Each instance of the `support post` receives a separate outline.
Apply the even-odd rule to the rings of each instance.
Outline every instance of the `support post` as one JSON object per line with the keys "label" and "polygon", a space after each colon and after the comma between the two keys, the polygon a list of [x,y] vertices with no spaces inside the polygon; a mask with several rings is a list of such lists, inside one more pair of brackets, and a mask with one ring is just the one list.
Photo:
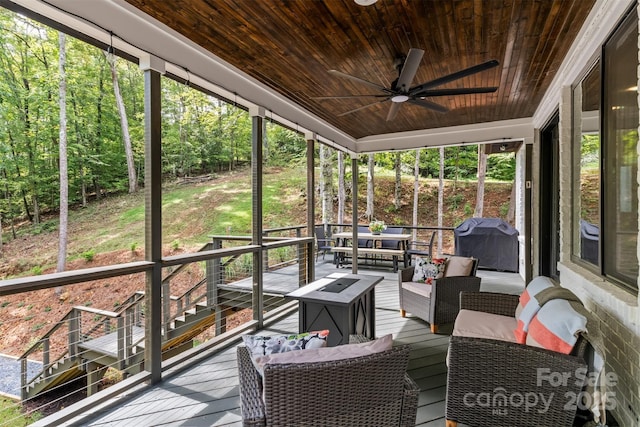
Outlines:
{"label": "support post", "polygon": [[264,320],[263,315],[264,306],[263,285],[263,228],[262,220],[263,218],[263,206],[262,202],[263,196],[263,130],[262,123],[264,119],[265,111],[261,106],[256,108],[252,108],[249,112],[252,118],[252,244],[260,246],[260,251],[253,253],[253,275],[252,298],[253,319],[257,321],[257,325],[258,329],[262,328]]}
{"label": "support post", "polygon": [[144,73],[145,169],[145,260],[155,263],[152,269],[146,273],[145,298],[146,305],[145,320],[145,369],[151,373],[150,383],[154,384],[160,382],[162,378],[161,365],[162,357],[161,352],[162,294],[162,227],[161,214],[162,210],[161,163],[161,77],[165,70],[165,63],[160,59],[149,54],[140,59],[140,67]]}
{"label": "support post", "polygon": [[[217,337],[224,332],[226,328],[222,320],[227,318],[223,315],[223,311],[219,301],[218,284],[223,283],[221,279],[222,271],[221,260],[219,257],[214,259],[209,259],[205,261],[206,271],[207,301],[207,307],[214,310],[215,314],[215,332]],[[222,240],[214,238],[211,246],[213,250],[220,249],[222,248]]]}
{"label": "support post", "polygon": [[352,231],[353,235],[352,244],[353,249],[352,252],[352,273],[357,275],[358,271],[358,221],[358,202],[357,204],[358,196],[358,159],[357,155],[352,155],[351,161],[352,173]]}
{"label": "support post", "polygon": [[[307,237],[314,237],[315,229],[315,146],[316,134],[306,134],[305,136],[307,143],[306,158],[307,156]],[[315,279],[315,256],[314,258],[315,247],[315,243],[309,243],[307,247],[306,255],[304,264],[307,266],[307,283],[312,283]]]}

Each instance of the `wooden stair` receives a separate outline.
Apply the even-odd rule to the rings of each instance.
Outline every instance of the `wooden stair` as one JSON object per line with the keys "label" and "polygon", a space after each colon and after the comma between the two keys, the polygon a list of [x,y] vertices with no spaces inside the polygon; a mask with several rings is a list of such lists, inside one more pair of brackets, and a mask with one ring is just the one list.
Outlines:
{"label": "wooden stair", "polygon": [[[100,368],[111,367],[133,374],[142,371],[144,359],[144,328],[133,326],[131,342],[136,343],[128,354],[121,361],[118,354],[118,332],[112,332],[78,344],[80,355],[74,357],[66,356],[53,364],[38,375],[35,380],[29,383],[23,393],[23,399],[30,398],[72,380],[88,374],[86,367],[90,365]],[[184,311],[182,315],[175,318],[168,327],[164,335],[162,349],[163,361],[193,347],[193,338],[215,324],[215,309],[199,303],[192,308]]]}

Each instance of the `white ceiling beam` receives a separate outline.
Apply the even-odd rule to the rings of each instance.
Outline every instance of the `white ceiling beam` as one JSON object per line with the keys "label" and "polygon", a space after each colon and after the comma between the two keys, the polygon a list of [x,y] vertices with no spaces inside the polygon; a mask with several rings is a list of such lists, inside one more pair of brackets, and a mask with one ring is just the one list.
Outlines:
{"label": "white ceiling beam", "polygon": [[533,137],[533,126],[530,118],[501,121],[415,131],[365,137],[357,140],[357,153],[412,149],[419,148],[427,148],[484,143],[489,143],[513,140],[520,140]]}

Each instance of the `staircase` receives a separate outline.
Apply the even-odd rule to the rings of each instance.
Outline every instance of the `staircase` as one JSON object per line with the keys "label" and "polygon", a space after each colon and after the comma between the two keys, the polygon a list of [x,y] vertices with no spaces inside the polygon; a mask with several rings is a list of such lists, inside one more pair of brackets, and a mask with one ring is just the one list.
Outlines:
{"label": "staircase", "polygon": [[[87,379],[87,395],[97,391],[97,383],[104,374],[108,366],[128,374],[134,374],[143,370],[144,358],[144,292],[136,292],[123,304],[118,312],[113,312],[80,306],[73,308],[20,357],[22,368],[22,378],[21,399],[26,400],[86,375]],[[173,316],[167,315],[164,320],[162,350],[163,360],[193,347],[193,338],[215,324],[215,311],[214,307],[193,296],[203,284],[201,281],[180,297],[169,297],[175,306],[177,314]],[[49,348],[50,342],[55,334],[67,334],[69,343],[66,352],[53,362],[49,362],[50,353]],[[33,358],[37,352],[42,352],[43,370],[29,380],[26,373],[27,357]]]}

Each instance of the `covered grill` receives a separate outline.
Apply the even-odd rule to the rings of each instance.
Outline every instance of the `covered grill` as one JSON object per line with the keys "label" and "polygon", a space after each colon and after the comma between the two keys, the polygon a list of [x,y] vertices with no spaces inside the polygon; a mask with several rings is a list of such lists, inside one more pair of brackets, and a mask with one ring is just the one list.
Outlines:
{"label": "covered grill", "polygon": [[466,220],[454,230],[455,242],[455,255],[478,258],[480,267],[505,271],[518,272],[518,231],[508,223],[498,218],[471,218]]}

